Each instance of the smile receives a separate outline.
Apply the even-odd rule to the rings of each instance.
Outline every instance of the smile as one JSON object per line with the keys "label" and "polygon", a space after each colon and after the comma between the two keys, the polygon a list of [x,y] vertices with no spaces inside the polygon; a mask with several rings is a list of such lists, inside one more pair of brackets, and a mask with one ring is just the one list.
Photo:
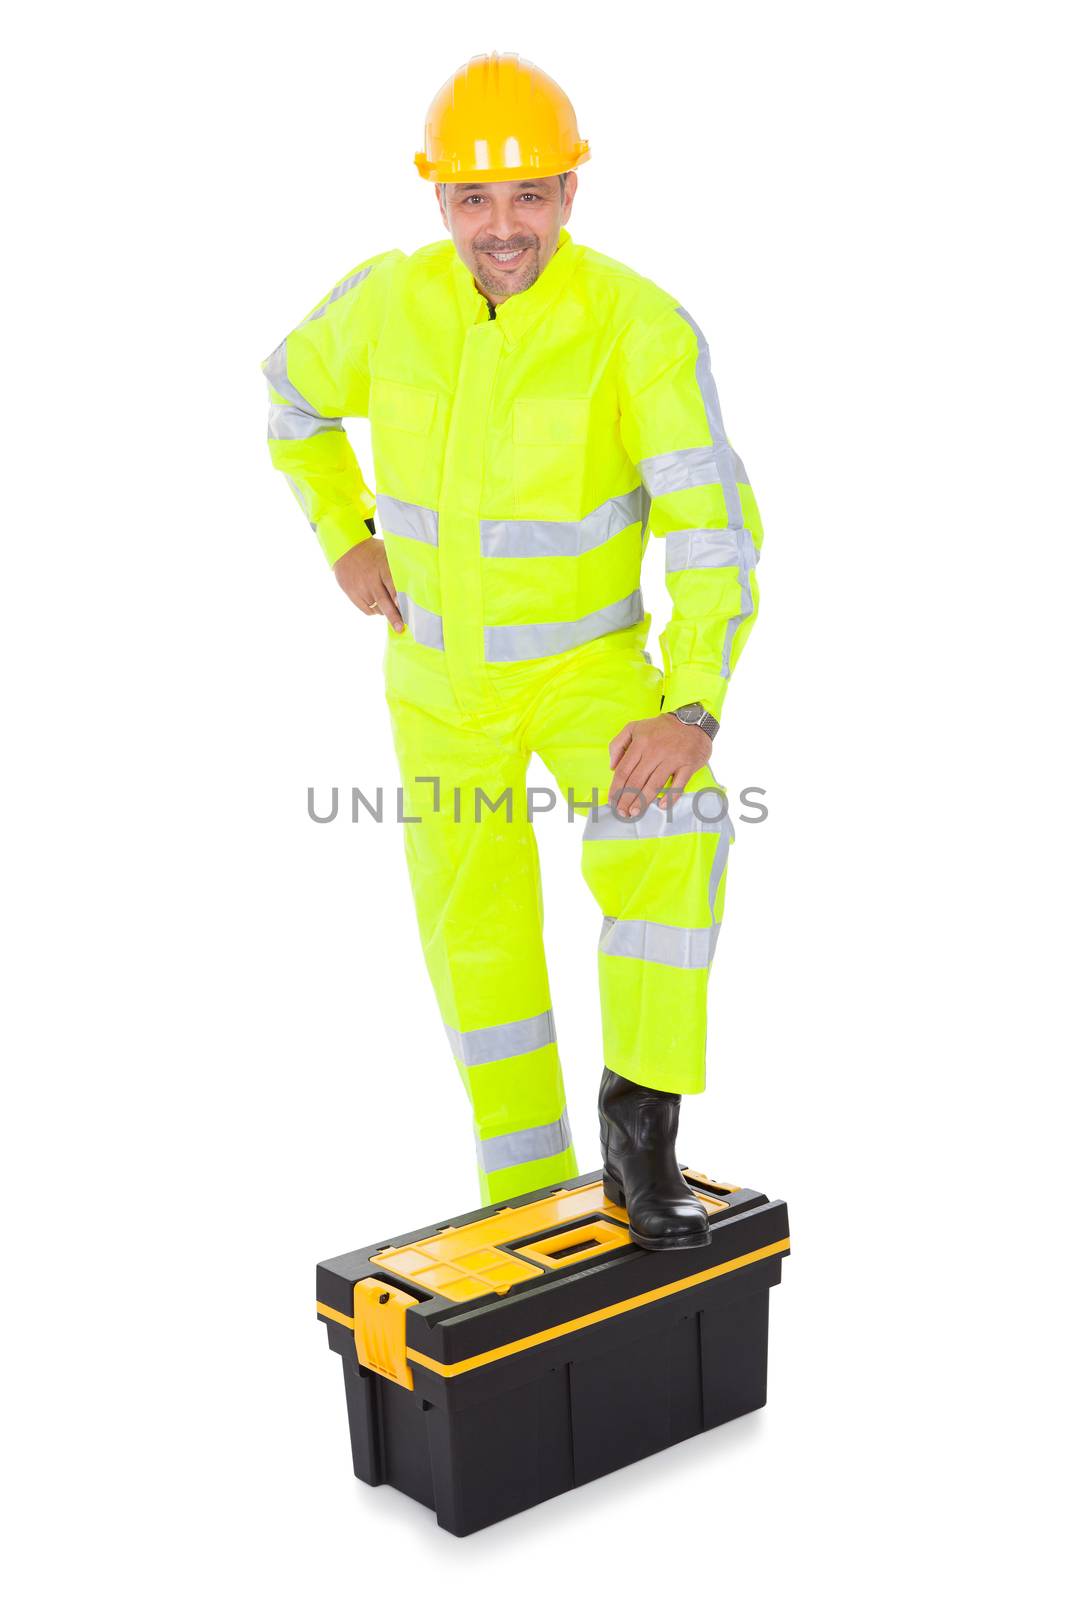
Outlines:
{"label": "smile", "polygon": [[486,252],[493,260],[499,263],[507,263],[512,261],[524,253],[525,247],[519,249],[500,252]]}

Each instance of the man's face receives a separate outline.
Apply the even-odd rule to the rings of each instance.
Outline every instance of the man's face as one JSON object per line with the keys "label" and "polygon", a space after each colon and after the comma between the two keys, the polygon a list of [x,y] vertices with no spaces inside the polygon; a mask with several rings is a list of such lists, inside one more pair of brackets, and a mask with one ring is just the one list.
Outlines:
{"label": "man's face", "polygon": [[557,249],[560,230],[568,222],[578,178],[574,171],[566,174],[563,186],[558,177],[491,183],[452,183],[435,185],[442,220],[460,255],[487,299],[494,305],[532,285]]}

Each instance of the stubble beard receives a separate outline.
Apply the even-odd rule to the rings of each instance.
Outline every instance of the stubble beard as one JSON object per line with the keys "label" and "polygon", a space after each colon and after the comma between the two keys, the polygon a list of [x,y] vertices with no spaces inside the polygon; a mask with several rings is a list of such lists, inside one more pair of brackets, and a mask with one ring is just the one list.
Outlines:
{"label": "stubble beard", "polygon": [[520,274],[494,274],[487,255],[481,252],[476,252],[478,264],[477,280],[482,290],[494,295],[508,296],[522,292],[531,286],[539,275],[540,269],[540,252],[538,244],[530,246],[531,258]]}

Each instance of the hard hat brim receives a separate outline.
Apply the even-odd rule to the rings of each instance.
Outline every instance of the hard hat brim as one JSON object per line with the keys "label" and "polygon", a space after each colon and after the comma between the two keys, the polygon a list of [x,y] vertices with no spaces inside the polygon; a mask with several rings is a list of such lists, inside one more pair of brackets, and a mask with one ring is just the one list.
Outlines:
{"label": "hard hat brim", "polygon": [[567,172],[589,159],[591,154],[588,141],[581,140],[569,157],[562,155],[550,158],[542,165],[524,164],[518,167],[478,168],[452,166],[445,162],[429,160],[425,151],[418,152],[413,159],[420,176],[430,181],[445,183],[492,183],[551,177]]}

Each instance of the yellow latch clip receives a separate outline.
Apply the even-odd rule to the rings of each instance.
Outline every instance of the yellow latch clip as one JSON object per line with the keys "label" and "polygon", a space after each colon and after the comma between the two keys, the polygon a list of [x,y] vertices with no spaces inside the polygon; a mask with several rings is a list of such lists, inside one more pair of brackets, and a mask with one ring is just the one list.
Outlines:
{"label": "yellow latch clip", "polygon": [[354,1332],[357,1357],[361,1365],[410,1390],[414,1388],[412,1371],[407,1359],[406,1330],[406,1310],[418,1303],[414,1297],[374,1277],[358,1280],[354,1286],[353,1307]]}

